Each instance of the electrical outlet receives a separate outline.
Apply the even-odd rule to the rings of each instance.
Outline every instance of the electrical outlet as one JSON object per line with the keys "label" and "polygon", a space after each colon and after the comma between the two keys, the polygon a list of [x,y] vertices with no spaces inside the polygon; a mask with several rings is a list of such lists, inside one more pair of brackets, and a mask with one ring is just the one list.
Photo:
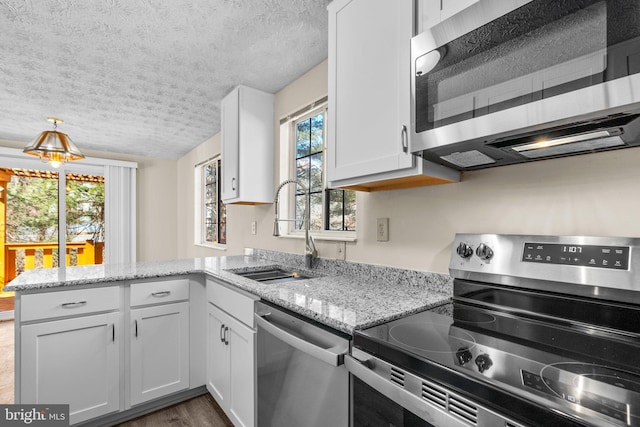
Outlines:
{"label": "electrical outlet", "polygon": [[381,242],[385,242],[389,240],[389,218],[377,218],[377,223],[376,240]]}
{"label": "electrical outlet", "polygon": [[346,243],[344,242],[339,241],[337,242],[336,243],[336,249],[335,256],[336,260],[345,260],[346,258]]}
{"label": "electrical outlet", "polygon": [[251,224],[251,231],[252,235],[256,235],[257,233],[257,221],[253,221]]}

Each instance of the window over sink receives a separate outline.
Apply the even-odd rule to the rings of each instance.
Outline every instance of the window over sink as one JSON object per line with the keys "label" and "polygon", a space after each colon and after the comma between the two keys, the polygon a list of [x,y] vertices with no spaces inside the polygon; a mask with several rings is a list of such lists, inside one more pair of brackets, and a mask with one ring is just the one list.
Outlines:
{"label": "window over sink", "polygon": [[325,165],[325,151],[327,108],[326,100],[322,100],[282,119],[280,123],[281,168],[280,175],[281,181],[294,178],[300,185],[287,187],[288,192],[287,203],[282,204],[281,216],[296,219],[290,223],[286,234],[295,235],[304,230],[305,206],[308,198],[311,212],[310,228],[316,238],[325,239],[354,239],[356,227],[356,191],[330,188],[326,180]]}

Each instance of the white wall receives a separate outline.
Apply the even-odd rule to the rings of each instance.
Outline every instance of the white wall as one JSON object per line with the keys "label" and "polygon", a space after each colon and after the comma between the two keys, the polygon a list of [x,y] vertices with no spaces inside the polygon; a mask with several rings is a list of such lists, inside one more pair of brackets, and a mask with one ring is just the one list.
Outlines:
{"label": "white wall", "polygon": [[[177,233],[176,226],[178,222],[176,203],[177,189],[177,161],[149,157],[131,156],[106,152],[90,151],[83,150],[84,154],[91,157],[96,157],[138,162],[137,186],[137,261],[151,261],[173,259],[177,258]],[[30,142],[0,141],[0,146],[16,148],[22,148]],[[0,168],[2,166],[0,157]]]}
{"label": "white wall", "polygon": [[[550,160],[464,173],[461,183],[375,193],[358,193],[357,242],[347,244],[347,260],[446,273],[453,239],[456,232],[623,236],[640,237],[640,148],[629,149]],[[272,237],[273,206],[228,206],[228,249],[224,252],[193,246],[193,165],[219,152],[220,146],[218,134],[178,161],[178,257],[202,255],[239,254],[245,246],[302,253],[304,246],[303,241]],[[326,60],[275,95],[275,121],[327,94],[327,64]],[[390,217],[390,241],[375,242],[375,220],[380,217]],[[318,249],[321,257],[332,257],[335,251],[335,243],[319,242]],[[251,221],[258,221],[258,235],[251,235]],[[278,169],[278,126],[276,126],[276,165]]]}

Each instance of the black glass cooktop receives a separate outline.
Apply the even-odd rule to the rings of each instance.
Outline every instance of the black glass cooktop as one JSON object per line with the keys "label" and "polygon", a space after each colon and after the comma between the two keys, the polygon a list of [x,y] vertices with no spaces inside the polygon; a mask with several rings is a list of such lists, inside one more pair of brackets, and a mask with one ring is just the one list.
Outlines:
{"label": "black glass cooktop", "polygon": [[423,377],[455,382],[455,378],[471,378],[476,382],[565,412],[576,418],[595,421],[584,425],[640,425],[640,312],[637,307],[549,295],[541,295],[528,291],[516,291],[467,283],[456,283],[456,298],[453,303],[357,332],[354,338],[354,346]]}

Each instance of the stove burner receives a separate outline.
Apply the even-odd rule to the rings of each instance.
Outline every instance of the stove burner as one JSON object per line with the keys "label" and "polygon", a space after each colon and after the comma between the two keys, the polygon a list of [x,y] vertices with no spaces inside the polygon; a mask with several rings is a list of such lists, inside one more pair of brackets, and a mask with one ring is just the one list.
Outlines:
{"label": "stove burner", "polygon": [[547,387],[549,391],[557,397],[579,405],[594,409],[604,406],[617,413],[625,419],[638,417],[638,415],[631,413],[628,402],[615,400],[614,395],[625,396],[625,391],[640,393],[640,378],[635,373],[601,365],[580,363],[581,362],[560,362],[545,366],[540,371],[540,376],[543,384]]}
{"label": "stove burner", "polygon": [[457,328],[451,328],[451,321],[448,319],[443,321],[415,322],[410,322],[402,323],[392,326],[389,330],[389,336],[391,341],[408,348],[425,352],[436,353],[457,353],[461,348],[470,349],[475,346],[475,340],[473,336]]}
{"label": "stove burner", "polygon": [[484,323],[490,323],[495,322],[496,318],[492,315],[488,313],[474,310],[456,307],[454,305],[454,309],[453,316],[455,321],[458,322],[479,324]]}

